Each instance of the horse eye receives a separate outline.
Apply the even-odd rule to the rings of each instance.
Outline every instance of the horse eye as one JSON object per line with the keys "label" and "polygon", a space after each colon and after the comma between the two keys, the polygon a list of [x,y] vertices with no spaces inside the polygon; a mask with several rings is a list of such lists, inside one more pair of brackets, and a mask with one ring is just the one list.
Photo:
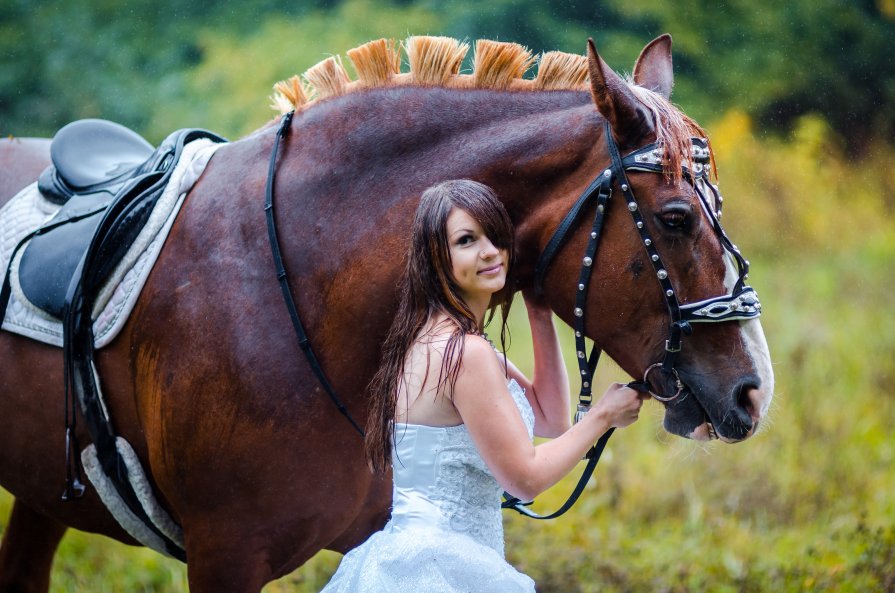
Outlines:
{"label": "horse eye", "polygon": [[689,208],[678,206],[670,206],[663,209],[659,216],[662,223],[668,227],[674,229],[683,229],[687,224],[689,216]]}

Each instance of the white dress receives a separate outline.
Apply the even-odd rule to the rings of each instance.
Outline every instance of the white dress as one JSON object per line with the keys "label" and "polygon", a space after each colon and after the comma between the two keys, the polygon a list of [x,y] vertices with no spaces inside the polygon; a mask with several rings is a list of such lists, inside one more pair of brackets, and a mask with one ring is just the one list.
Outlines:
{"label": "white dress", "polygon": [[[392,517],[382,531],[377,532],[361,545],[345,555],[336,573],[321,593],[534,593],[534,582],[505,561],[500,499],[502,490],[477,450],[465,425],[450,427],[436,427],[397,423],[392,463],[394,476]],[[508,386],[531,437],[533,433],[534,415],[521,387],[512,379]]]}

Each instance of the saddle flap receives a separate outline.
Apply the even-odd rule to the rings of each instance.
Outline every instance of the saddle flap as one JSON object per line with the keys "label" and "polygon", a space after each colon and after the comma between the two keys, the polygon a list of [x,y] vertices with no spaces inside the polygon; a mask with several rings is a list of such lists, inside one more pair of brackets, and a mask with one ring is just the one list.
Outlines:
{"label": "saddle flap", "polygon": [[93,233],[104,212],[100,210],[89,216],[68,224],[60,225],[51,233],[34,237],[22,255],[19,266],[19,283],[23,292],[32,303],[57,318],[62,318],[67,292],[73,276],[93,236]]}
{"label": "saddle flap", "polygon": [[82,196],[78,200],[68,202],[30,241],[22,254],[18,268],[19,284],[23,292],[32,303],[55,317],[62,318],[67,290],[78,266],[113,195],[106,192],[98,192]]}

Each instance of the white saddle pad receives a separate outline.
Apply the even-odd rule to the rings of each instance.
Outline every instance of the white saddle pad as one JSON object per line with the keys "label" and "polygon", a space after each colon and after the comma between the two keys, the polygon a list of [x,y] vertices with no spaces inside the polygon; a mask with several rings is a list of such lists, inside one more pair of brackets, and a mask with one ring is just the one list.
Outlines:
{"label": "white saddle pad", "polygon": [[[124,325],[161,250],[186,195],[204,170],[212,155],[222,144],[206,139],[198,139],[186,145],[164,191],[144,228],[140,232],[131,248],[110,276],[98,295],[93,313],[95,346],[99,348],[111,342]],[[0,209],[0,266],[5,271],[15,246],[26,236],[50,220],[61,207],[42,197],[35,183],[21,191]],[[25,247],[18,251],[11,272],[11,296],[1,328],[45,343],[61,347],[63,343],[63,332],[61,320],[49,315],[29,302],[23,293],[18,281],[18,264]]]}

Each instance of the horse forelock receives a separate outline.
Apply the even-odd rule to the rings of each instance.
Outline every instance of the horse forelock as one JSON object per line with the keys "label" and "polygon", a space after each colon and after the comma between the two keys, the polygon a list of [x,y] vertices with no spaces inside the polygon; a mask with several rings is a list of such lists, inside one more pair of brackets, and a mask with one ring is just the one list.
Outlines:
{"label": "horse forelock", "polygon": [[[485,40],[477,40],[472,74],[460,74],[460,67],[469,49],[469,45],[449,37],[413,36],[399,44],[392,40],[380,38],[346,52],[357,73],[357,80],[351,80],[338,55],[328,58],[309,69],[301,76],[295,76],[275,84],[271,107],[282,114],[292,110],[303,111],[323,99],[365,89],[398,86],[420,86],[467,89],[526,90],[585,90],[587,86],[587,63],[585,57],[556,51],[534,57],[529,50],[520,44]],[[404,50],[409,68],[409,72],[401,72],[400,48]],[[534,63],[539,63],[537,75],[532,79],[523,79]]]}
{"label": "horse forelock", "polygon": [[[689,169],[693,169],[691,142],[692,137],[704,138],[708,142],[708,136],[702,127],[663,96],[655,92],[628,80],[629,86],[637,98],[652,114],[657,143],[664,147],[664,160],[663,171],[665,176],[677,182],[682,178],[682,164],[686,164]],[[709,143],[712,175],[716,175],[713,151]]]}

